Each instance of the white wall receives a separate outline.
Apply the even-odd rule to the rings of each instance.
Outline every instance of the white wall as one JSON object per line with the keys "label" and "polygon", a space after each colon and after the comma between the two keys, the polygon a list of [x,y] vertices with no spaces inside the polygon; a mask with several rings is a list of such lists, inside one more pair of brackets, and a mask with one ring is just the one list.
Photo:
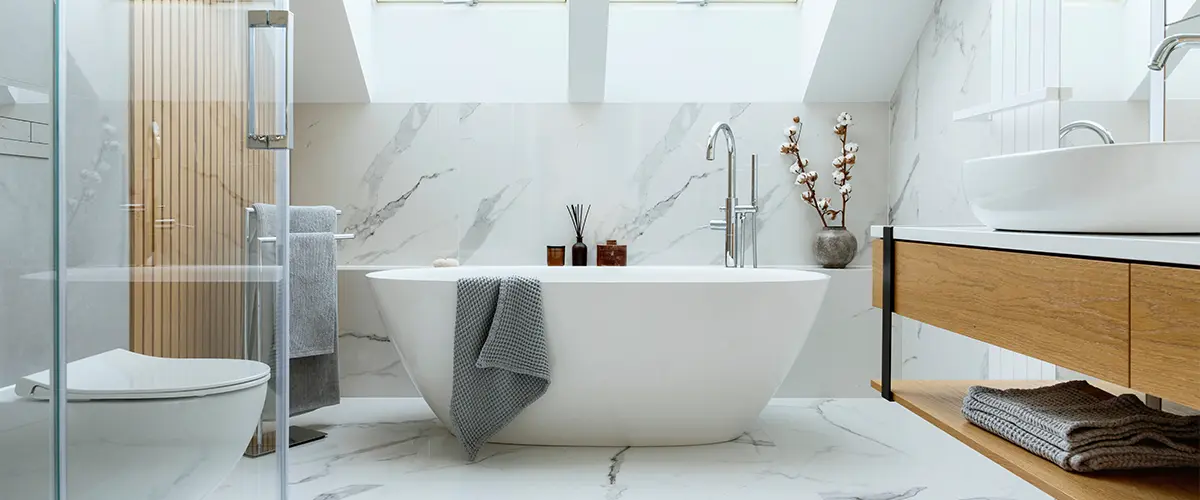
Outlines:
{"label": "white wall", "polygon": [[806,81],[799,55],[813,53],[820,48],[801,45],[806,40],[800,28],[804,10],[796,4],[713,4],[700,8],[690,5],[662,4],[613,4],[610,8],[608,63],[606,98],[608,102],[746,101],[763,102],[801,100]]}
{"label": "white wall", "polygon": [[32,43],[42,39],[48,42],[50,38],[52,23],[50,6],[49,2],[26,0],[0,0],[0,86],[10,85],[44,91],[49,89],[51,77],[46,61],[50,61],[51,47],[46,43]]}
{"label": "white wall", "polygon": [[373,37],[370,89],[373,102],[560,102],[566,101],[567,53],[567,12],[565,4],[485,4],[472,8],[459,5],[424,4],[375,4],[373,10],[371,33]]}
{"label": "white wall", "polygon": [[[477,102],[550,103],[567,101],[567,58],[568,24],[566,3],[544,4],[482,4],[476,7],[433,4],[375,4],[371,18],[370,81],[372,102]],[[606,102],[742,102],[797,101],[802,97],[804,78],[799,55],[810,49],[802,46],[802,7],[798,4],[691,5],[611,4],[610,9],[606,90]]]}

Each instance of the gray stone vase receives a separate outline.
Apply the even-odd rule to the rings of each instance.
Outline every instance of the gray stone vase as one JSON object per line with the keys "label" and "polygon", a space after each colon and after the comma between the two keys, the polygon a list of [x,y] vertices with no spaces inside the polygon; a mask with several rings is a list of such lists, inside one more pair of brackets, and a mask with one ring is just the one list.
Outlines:
{"label": "gray stone vase", "polygon": [[813,251],[817,261],[823,268],[838,269],[845,268],[854,258],[857,252],[857,240],[853,233],[843,227],[824,227],[816,234],[813,246]]}

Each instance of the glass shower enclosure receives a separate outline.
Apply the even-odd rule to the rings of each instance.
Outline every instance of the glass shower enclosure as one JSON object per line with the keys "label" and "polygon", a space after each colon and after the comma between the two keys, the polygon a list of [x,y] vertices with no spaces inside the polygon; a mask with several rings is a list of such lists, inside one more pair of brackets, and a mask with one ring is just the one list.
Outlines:
{"label": "glass shower enclosure", "polygon": [[292,20],[286,0],[253,3],[210,0],[0,0],[0,498],[7,500],[100,500],[138,498],[172,500],[286,498],[288,446],[288,420],[289,388],[289,166],[292,137],[291,82]]}

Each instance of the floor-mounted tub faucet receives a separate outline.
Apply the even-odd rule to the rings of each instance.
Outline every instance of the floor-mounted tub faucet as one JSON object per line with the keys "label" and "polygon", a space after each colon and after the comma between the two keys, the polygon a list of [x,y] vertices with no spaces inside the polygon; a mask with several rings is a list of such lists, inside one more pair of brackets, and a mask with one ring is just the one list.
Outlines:
{"label": "floor-mounted tub faucet", "polygon": [[715,146],[718,135],[724,133],[727,150],[727,197],[721,209],[725,214],[724,220],[711,220],[708,226],[714,230],[721,230],[725,232],[724,259],[726,267],[745,267],[746,239],[744,222],[749,218],[750,245],[752,249],[753,267],[758,267],[756,223],[758,186],[757,185],[757,155],[751,155],[751,203],[747,205],[739,205],[737,199],[736,179],[737,175],[736,164],[736,143],[730,126],[724,122],[717,122],[712,128],[709,135],[706,153],[706,160],[715,161]]}

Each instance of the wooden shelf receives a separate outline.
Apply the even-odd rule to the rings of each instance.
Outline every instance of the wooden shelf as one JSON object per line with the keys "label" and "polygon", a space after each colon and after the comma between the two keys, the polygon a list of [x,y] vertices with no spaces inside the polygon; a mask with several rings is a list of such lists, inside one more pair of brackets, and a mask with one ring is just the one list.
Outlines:
{"label": "wooden shelf", "polygon": [[[1052,384],[1058,381],[930,381],[894,380],[892,386],[895,401],[995,462],[1059,500],[1089,500],[1106,499],[1135,500],[1200,499],[1200,472],[1195,469],[1171,469],[1082,474],[1072,473],[1063,470],[1053,463],[1026,451],[966,421],[961,412],[961,405],[969,386],[982,385],[999,388],[1030,388]],[[1133,392],[1108,384],[1095,384],[1111,392]],[[874,380],[870,383],[875,390],[880,390],[879,380]]]}

